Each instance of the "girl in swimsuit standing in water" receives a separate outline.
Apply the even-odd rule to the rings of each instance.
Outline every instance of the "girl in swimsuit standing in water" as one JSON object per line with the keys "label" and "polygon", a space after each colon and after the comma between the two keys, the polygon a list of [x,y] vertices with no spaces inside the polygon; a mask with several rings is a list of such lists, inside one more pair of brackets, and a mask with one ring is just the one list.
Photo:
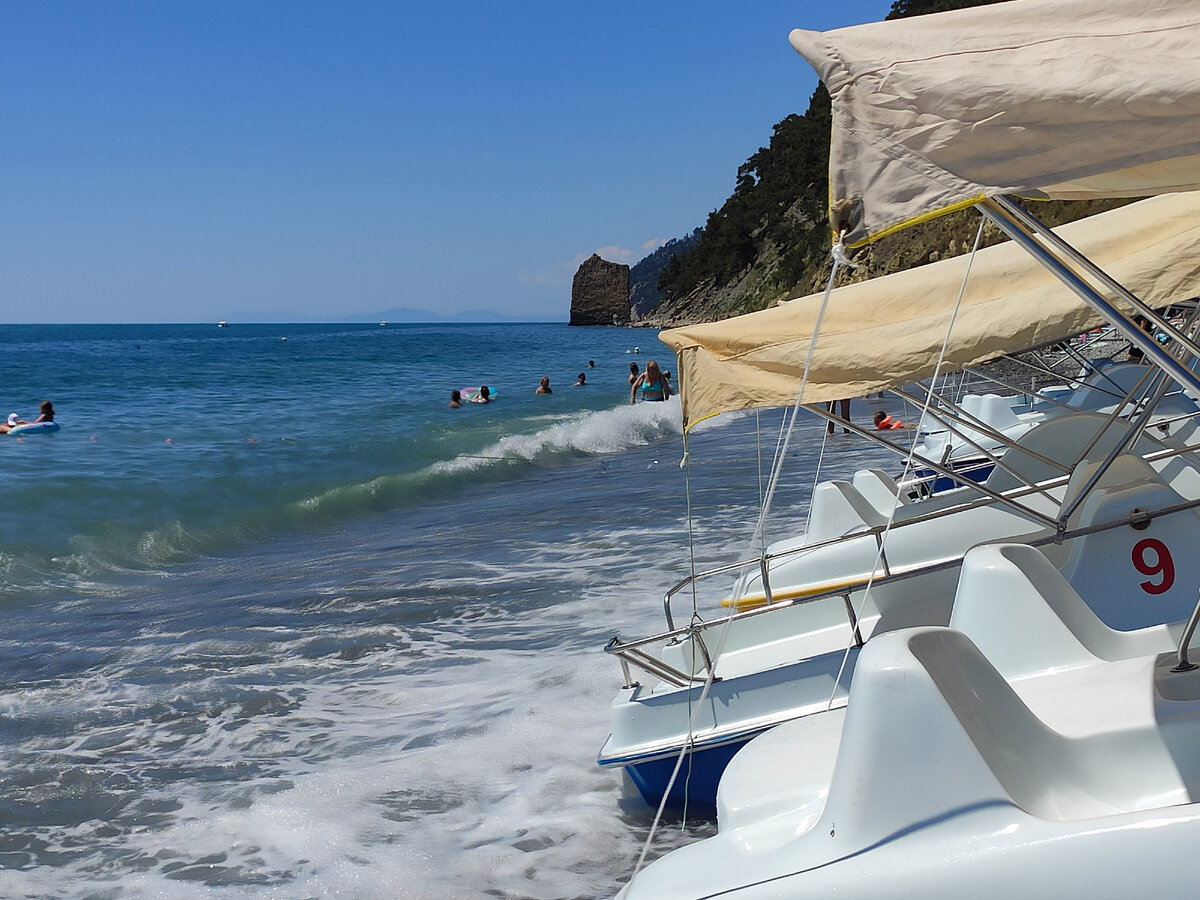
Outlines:
{"label": "girl in swimsuit standing in water", "polygon": [[664,401],[670,397],[670,389],[669,384],[663,376],[656,361],[651,360],[646,363],[645,369],[633,382],[631,386],[631,404],[636,403],[638,392],[640,388],[642,401]]}

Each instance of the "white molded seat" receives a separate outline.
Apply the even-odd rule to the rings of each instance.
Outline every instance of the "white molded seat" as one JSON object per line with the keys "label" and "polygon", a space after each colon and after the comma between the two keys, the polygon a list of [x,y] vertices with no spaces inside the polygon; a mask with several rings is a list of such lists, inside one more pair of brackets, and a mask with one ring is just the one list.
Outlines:
{"label": "white molded seat", "polygon": [[1003,676],[1009,680],[1042,672],[1104,660],[1115,660],[1172,651],[1177,641],[1176,630],[1160,624],[1133,631],[1119,631],[1105,625],[1055,567],[1036,549],[1023,544],[1003,543],[973,548],[964,558],[949,626],[967,635]]}
{"label": "white molded seat", "polygon": [[805,545],[810,545],[885,525],[888,518],[872,505],[851,483],[841,480],[833,480],[818,484],[813,495]]}
{"label": "white molded seat", "polygon": [[[1200,545],[1200,512],[1185,509],[1167,516],[1156,516],[1141,528],[1124,525],[1074,539],[1061,569],[1067,580],[1109,627],[1124,631],[1187,618],[1196,604],[1200,573],[1200,556],[1194,549]],[[1154,469],[1138,456],[1126,454],[1117,459],[1085,500],[1068,526],[1072,529],[1119,521],[1138,509],[1152,510],[1180,503],[1184,499],[1158,476]],[[1078,468],[1067,488],[1067,497],[1074,497],[1097,467],[1086,463]]]}
{"label": "white molded seat", "polygon": [[1082,386],[1074,392],[1069,401],[1073,407],[1083,410],[1097,410],[1114,407],[1138,382],[1148,369],[1144,364],[1135,362],[1121,362],[1109,365],[1089,375]]}
{"label": "white molded seat", "polygon": [[903,497],[901,490],[895,479],[882,470],[875,468],[857,470],[852,477],[852,484],[867,501],[886,519],[897,506],[907,503],[907,498]]}
{"label": "white molded seat", "polygon": [[[1096,413],[1080,412],[1048,418],[1020,436],[1013,447],[1006,452],[1003,458],[1004,465],[1032,483],[1061,477],[1065,472],[1022,450],[1026,449],[1066,466],[1073,465],[1082,451],[1106,422],[1108,418]],[[997,466],[985,483],[995,491],[1004,491],[1019,487],[1021,482],[1002,466]],[[1102,458],[1124,434],[1128,426],[1109,428],[1090,452]]]}
{"label": "white molded seat", "polygon": [[1000,432],[1021,424],[1020,420],[1012,407],[1015,397],[992,394],[986,394],[981,397],[975,415],[994,430]]}
{"label": "white molded seat", "polygon": [[854,679],[826,807],[814,830],[828,836],[831,845],[844,836],[845,852],[887,840],[918,826],[989,806],[1012,805],[1030,815],[1053,821],[1069,821],[1190,801],[1188,788],[1156,728],[1120,729],[1080,738],[1064,738],[1036,717],[966,635],[943,627],[893,632],[876,638],[863,649]]}

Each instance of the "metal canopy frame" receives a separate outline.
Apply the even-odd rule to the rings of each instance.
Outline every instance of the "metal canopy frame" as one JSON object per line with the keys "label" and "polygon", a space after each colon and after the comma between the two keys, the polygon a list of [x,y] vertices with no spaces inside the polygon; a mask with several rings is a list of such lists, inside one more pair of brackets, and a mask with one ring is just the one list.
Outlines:
{"label": "metal canopy frame", "polygon": [[[979,202],[982,213],[1119,331],[1153,363],[1129,392],[1111,391],[1116,406],[1070,467],[1030,454],[1067,474],[1035,485],[1011,470],[952,423],[1006,443],[1004,436],[930,387],[930,396],[938,401],[937,420],[1026,485],[1022,488],[1000,492],[964,478],[943,460],[932,460],[884,437],[884,433],[852,423],[815,404],[805,407],[822,419],[837,424],[978,492],[978,499],[914,518],[910,524],[981,504],[1002,503],[1029,517],[1031,525],[1053,529],[1053,535],[1024,542],[1038,546],[1130,524],[1132,517],[1072,531],[1065,528],[1068,519],[1120,455],[1136,442],[1168,387],[1167,376],[1200,397],[1200,377],[1184,362],[1185,354],[1200,360],[1200,348],[1186,333],[1196,319],[1196,312],[1181,331],[1088,260],[1010,198],[1001,196]],[[766,603],[759,608],[732,613],[729,619],[742,619],[832,597],[844,598],[851,630],[857,635],[859,624],[849,597],[857,587],[840,587],[800,598],[773,599],[768,574],[771,557],[765,554],[757,559],[738,562],[688,576],[668,591],[663,602],[668,631],[628,642],[615,636],[604,649],[620,658],[627,686],[634,684],[629,666],[639,668],[681,688],[704,681],[696,674],[682,672],[644,652],[647,645],[689,637],[697,641],[704,656],[704,671],[712,672],[714,663],[703,640],[703,632],[728,618],[676,628],[671,611],[671,597],[695,581],[753,566],[761,568]],[[1106,456],[1074,499],[1063,503],[1056,518],[1021,503],[1021,498],[1067,482],[1072,472],[1114,423],[1128,417],[1131,427]],[[890,570],[884,557],[885,571],[870,580],[881,585],[960,563],[961,557],[939,561],[902,572]],[[1180,668],[1194,667],[1187,659],[1187,645],[1200,620],[1199,601],[1181,639],[1178,652]],[[1170,336],[1171,350],[1161,344],[1132,320],[1138,313]],[[1160,516],[1200,507],[1199,499],[1149,511],[1138,511],[1139,516]],[[1178,449],[1166,449],[1147,457],[1148,461],[1200,450],[1197,444]],[[910,403],[918,399],[899,388],[890,392]],[[1094,285],[1100,284],[1126,306],[1124,310]],[[855,534],[855,538],[875,533],[876,541],[883,539],[877,528]],[[813,550],[816,545],[787,551],[784,556]],[[1081,358],[1067,345],[1068,354]],[[985,374],[986,380],[1005,384]],[[1029,364],[1041,372],[1053,371]]]}

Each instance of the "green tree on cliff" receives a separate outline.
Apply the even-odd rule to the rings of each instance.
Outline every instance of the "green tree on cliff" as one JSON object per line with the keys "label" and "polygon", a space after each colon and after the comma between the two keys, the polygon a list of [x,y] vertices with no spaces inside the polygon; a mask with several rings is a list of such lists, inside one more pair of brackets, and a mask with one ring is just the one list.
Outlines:
{"label": "green tree on cliff", "polygon": [[[829,97],[823,85],[818,85],[803,116],[790,115],[775,126],[769,145],[756,151],[738,170],[734,192],[721,207],[710,214],[694,246],[675,255],[659,270],[657,287],[664,301],[676,301],[697,291],[717,290],[734,283],[757,266],[768,290],[757,290],[755,304],[813,280],[813,275],[827,263],[829,246],[826,208],[828,193],[828,160],[831,118]],[[893,19],[993,3],[1006,0],[895,0],[887,18]],[[774,260],[768,268],[761,264],[766,256]],[[744,304],[730,313],[749,308]]]}

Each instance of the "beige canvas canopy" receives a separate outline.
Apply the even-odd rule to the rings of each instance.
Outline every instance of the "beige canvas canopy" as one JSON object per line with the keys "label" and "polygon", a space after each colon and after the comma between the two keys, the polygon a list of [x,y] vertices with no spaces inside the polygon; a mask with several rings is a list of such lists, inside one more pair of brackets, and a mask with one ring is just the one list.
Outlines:
{"label": "beige canvas canopy", "polygon": [[1017,0],[982,7],[857,26],[823,33],[800,30],[791,32],[791,45],[812,64],[832,95],[831,198],[834,231],[846,228],[846,242],[852,247],[917,221],[999,194],[1044,198],[1137,197],[1200,188],[1200,3],[1195,0]]}
{"label": "beige canvas canopy", "polygon": [[[859,395],[932,376],[969,263],[966,255],[833,290],[831,294],[802,396],[797,396],[823,296],[809,296],[763,311],[718,322],[663,331],[659,338],[677,353],[685,421],[691,424],[722,411],[820,402]],[[1019,247],[1007,242],[976,253],[947,349],[945,370],[952,370],[1077,334],[1100,323],[1099,316]],[[1155,197],[1060,227],[1055,231],[1153,308],[1200,294],[1200,192]]]}

